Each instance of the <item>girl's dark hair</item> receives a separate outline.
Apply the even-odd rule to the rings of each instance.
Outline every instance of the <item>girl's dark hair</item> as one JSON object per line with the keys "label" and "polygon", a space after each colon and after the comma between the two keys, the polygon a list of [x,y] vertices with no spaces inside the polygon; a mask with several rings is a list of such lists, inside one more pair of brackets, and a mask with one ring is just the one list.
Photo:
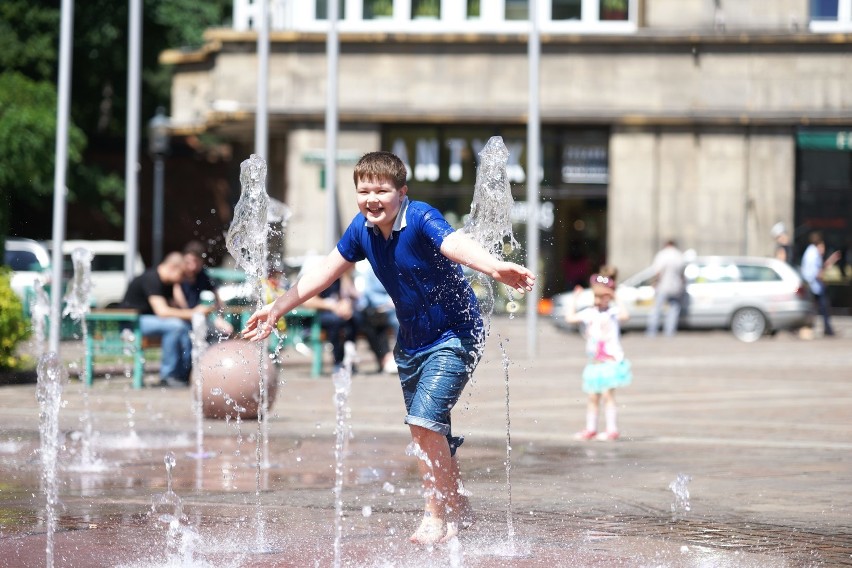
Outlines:
{"label": "girl's dark hair", "polygon": [[617,280],[618,272],[617,268],[612,265],[604,265],[599,268],[598,273],[600,275],[609,278],[613,280]]}
{"label": "girl's dark hair", "polygon": [[406,185],[407,173],[405,165],[399,157],[392,153],[384,151],[369,152],[360,158],[354,169],[353,175],[353,179],[356,186],[360,180],[368,180],[391,181],[396,189],[400,189]]}

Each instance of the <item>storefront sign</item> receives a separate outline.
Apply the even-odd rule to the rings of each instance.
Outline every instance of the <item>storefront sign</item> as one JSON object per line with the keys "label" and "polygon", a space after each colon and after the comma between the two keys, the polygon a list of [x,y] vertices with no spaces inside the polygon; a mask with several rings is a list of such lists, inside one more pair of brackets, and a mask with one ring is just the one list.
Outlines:
{"label": "storefront sign", "polygon": [[797,133],[797,145],[800,149],[813,150],[826,150],[847,151],[852,150],[852,131],[808,131]]}

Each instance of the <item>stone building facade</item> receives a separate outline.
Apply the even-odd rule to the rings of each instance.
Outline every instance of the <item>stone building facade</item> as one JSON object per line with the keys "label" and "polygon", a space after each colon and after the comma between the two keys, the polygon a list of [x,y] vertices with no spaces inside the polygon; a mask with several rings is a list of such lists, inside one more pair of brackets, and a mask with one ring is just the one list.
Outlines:
{"label": "stone building facade", "polygon": [[[536,0],[541,37],[540,100],[542,143],[541,191],[541,267],[544,297],[567,288],[571,263],[615,263],[625,276],[646,266],[666,237],[702,254],[771,255],[774,246],[769,230],[779,220],[792,229],[799,254],[811,229],[822,229],[833,248],[845,247],[852,238],[852,0]],[[402,155],[411,168],[410,195],[435,203],[452,221],[469,212],[478,150],[491,135],[502,135],[511,152],[510,170],[516,201],[517,236],[524,239],[528,86],[528,0],[440,0],[437,16],[419,17],[422,0],[393,0],[391,17],[379,17],[377,0],[344,0],[340,22],[338,178],[340,222],[344,227],[355,211],[351,180],[352,161],[368,150],[387,149]],[[278,1],[273,0],[269,72],[269,193],[291,206],[287,255],[324,250],[325,196],[321,181],[326,90],[325,0]],[[235,0],[234,27],[208,30],[204,47],[196,51],[166,51],[160,61],[174,66],[171,111],[175,132],[209,132],[232,143],[236,157],[252,153],[257,92],[255,2]]]}

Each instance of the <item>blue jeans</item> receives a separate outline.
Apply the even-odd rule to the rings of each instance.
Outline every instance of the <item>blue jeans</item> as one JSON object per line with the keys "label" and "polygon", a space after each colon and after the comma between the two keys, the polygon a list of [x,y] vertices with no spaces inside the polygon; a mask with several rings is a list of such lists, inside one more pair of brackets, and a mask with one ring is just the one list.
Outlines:
{"label": "blue jeans", "polygon": [[664,335],[671,337],[676,333],[682,305],[683,297],[681,294],[675,295],[657,294],[655,298],[655,304],[649,316],[646,334],[650,336],[655,336],[659,329],[659,320],[663,305],[668,303],[668,309],[665,316],[664,327]]}
{"label": "blue jeans", "polygon": [[161,338],[162,348],[162,357],[160,371],[160,378],[174,378],[188,381],[192,363],[192,346],[190,334],[191,328],[190,323],[178,318],[164,318],[153,315],[140,315],[140,329],[143,336],[156,336]]}
{"label": "blue jeans", "polygon": [[394,354],[397,365],[407,413],[405,420],[406,424],[422,427],[446,436],[452,456],[463,441],[463,437],[452,437],[450,414],[480,359],[481,353],[474,339],[463,339],[453,338],[437,344],[419,353],[408,353],[397,345]]}
{"label": "blue jeans", "polygon": [[819,294],[813,294],[817,305],[818,311],[823,320],[824,326],[824,335],[834,335],[830,320],[830,309],[829,300],[827,295],[827,291],[823,284],[823,291]]}

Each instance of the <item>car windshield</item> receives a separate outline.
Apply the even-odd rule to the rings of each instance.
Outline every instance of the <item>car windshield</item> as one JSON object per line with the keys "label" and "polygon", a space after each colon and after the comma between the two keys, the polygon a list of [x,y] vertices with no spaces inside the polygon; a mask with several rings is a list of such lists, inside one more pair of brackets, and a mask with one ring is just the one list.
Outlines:
{"label": "car windshield", "polygon": [[4,256],[4,263],[14,271],[41,271],[41,266],[35,254],[28,251],[14,251],[6,250]]}

